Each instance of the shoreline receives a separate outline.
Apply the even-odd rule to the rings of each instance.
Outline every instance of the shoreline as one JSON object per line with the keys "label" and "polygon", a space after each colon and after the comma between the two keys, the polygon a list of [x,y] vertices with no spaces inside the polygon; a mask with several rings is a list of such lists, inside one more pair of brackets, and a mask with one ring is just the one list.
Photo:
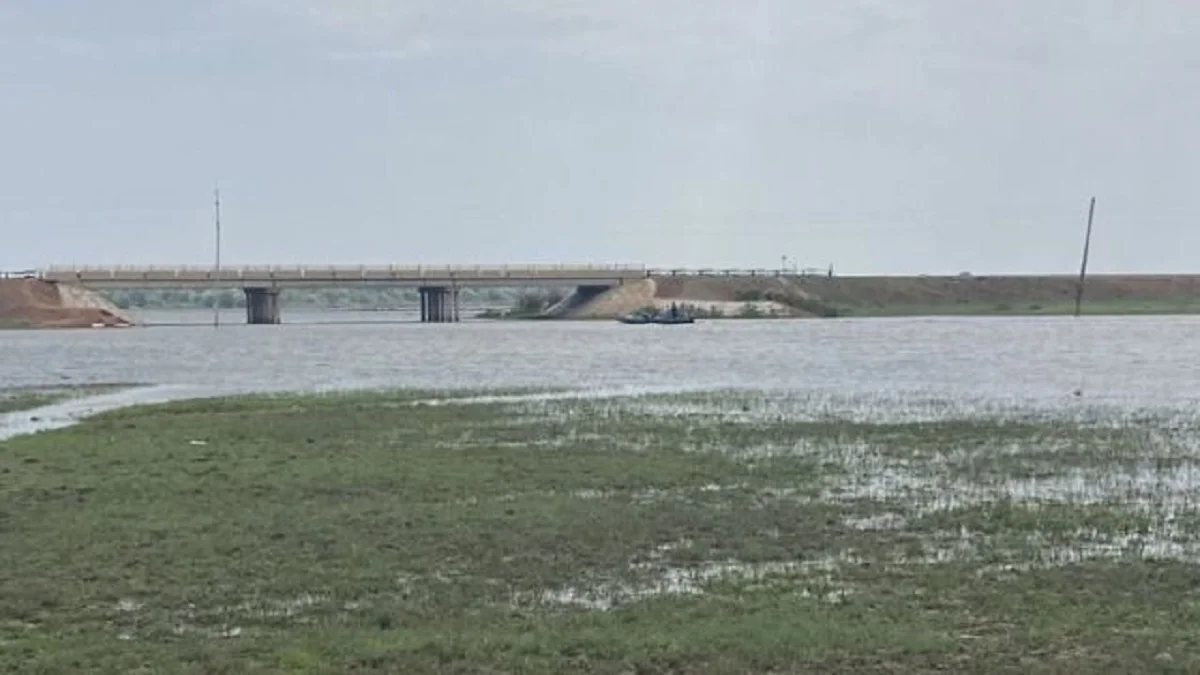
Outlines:
{"label": "shoreline", "polygon": [[[703,387],[667,386],[658,387],[632,386],[585,388],[540,387],[452,388],[438,390],[412,389],[404,387],[339,387],[315,390],[269,389],[225,389],[211,386],[94,384],[76,387],[28,386],[0,391],[0,402],[8,392],[37,395],[55,390],[73,390],[55,398],[49,398],[37,405],[0,412],[0,442],[24,436],[70,428],[97,416],[126,409],[219,400],[249,402],[283,398],[301,401],[308,399],[319,400],[330,397],[361,397],[368,398],[398,394],[420,395],[411,401],[413,406],[428,405],[528,403],[570,400],[586,400],[686,393],[709,390]],[[88,394],[93,389],[112,390]]]}
{"label": "shoreline", "polygon": [[[734,386],[716,384],[672,385],[627,384],[590,387],[577,386],[413,387],[398,385],[357,386],[351,385],[316,388],[262,388],[167,384],[116,384],[99,383],[70,387],[28,385],[0,391],[0,402],[8,394],[38,396],[47,391],[61,391],[59,395],[36,405],[0,412],[0,443],[45,432],[66,430],[108,413],[144,407],[149,414],[161,407],[174,405],[253,406],[260,403],[284,400],[300,405],[334,401],[371,400],[402,395],[411,406],[550,404],[566,402],[624,401],[665,396],[757,397],[768,396],[787,401],[802,399],[819,401],[821,406],[830,405],[855,407],[856,396],[827,395],[804,389]],[[918,390],[892,391],[881,403],[908,410],[907,399],[920,400],[926,415],[932,411],[931,420],[964,419],[986,422],[1009,419],[1020,421],[1032,414],[1050,419],[1070,412],[1066,419],[1076,420],[1106,417],[1124,418],[1140,414],[1180,414],[1193,410],[1190,403],[1183,401],[1147,408],[1142,404],[1128,405],[1110,395],[1091,396],[1085,400],[1064,393],[1061,399],[1034,396],[1024,400],[978,398],[964,401],[957,398],[929,399],[926,391]],[[930,407],[931,401],[943,400],[945,407]]]}
{"label": "shoreline", "polygon": [[[1073,303],[1061,303],[1056,305],[1039,305],[1035,307],[1011,307],[979,306],[975,304],[949,305],[892,305],[852,308],[836,316],[788,315],[763,312],[753,315],[728,314],[696,317],[705,320],[722,321],[907,318],[963,317],[1003,317],[1020,318],[1073,316]],[[1200,315],[1200,295],[1193,304],[1153,303],[1135,301],[1089,305],[1086,301],[1081,308],[1081,317],[1117,317],[1146,316],[1163,317]],[[380,308],[351,308],[304,306],[292,308],[284,307],[284,325],[288,325],[287,310],[292,309],[311,315],[327,314],[333,316],[352,314],[404,316],[406,320],[350,320],[306,323],[326,323],[336,325],[421,323],[415,317],[420,307]],[[560,316],[544,314],[505,313],[500,311],[486,311],[463,316],[462,323],[509,322],[592,322],[615,321],[615,316]],[[211,326],[211,321],[140,321],[131,325],[109,326],[40,326],[0,321],[0,331],[47,331],[77,329],[121,329],[172,326]],[[190,306],[133,308],[137,313],[189,314],[211,313],[209,308]],[[222,326],[242,324],[235,319],[223,322]],[[681,305],[688,305],[694,302],[685,299],[675,301]],[[730,302],[725,304],[741,306],[745,303]],[[670,306],[672,300],[665,300],[666,306]]]}
{"label": "shoreline", "polygon": [[12,411],[0,414],[0,442],[19,437],[71,427],[97,415],[112,411],[136,406],[161,404],[193,399],[198,400],[222,395],[209,388],[163,385],[132,385],[107,393],[70,395],[44,405]]}
{"label": "shoreline", "polygon": [[[463,317],[483,321],[614,319],[647,308],[660,308],[675,303],[688,309],[698,319],[844,318],[962,316],[1053,316],[1073,314],[1078,279],[1067,275],[844,276],[810,276],[762,270],[755,273],[655,274],[605,289],[572,287],[516,293],[510,306],[500,307],[495,301],[467,302],[462,307]],[[131,323],[129,315],[101,293],[69,285],[55,285],[26,280],[7,280],[0,290],[0,329],[31,330]],[[1092,274],[1085,283],[1081,314],[1092,316],[1183,316],[1200,314],[1200,274]],[[351,305],[329,299],[329,305],[298,292],[292,302],[285,288],[282,303],[285,319],[288,312],[322,312],[330,315],[365,314],[389,316],[415,313],[419,306],[408,298],[398,300],[392,287],[344,289],[358,297]],[[188,291],[186,301],[173,292],[145,290],[138,292],[139,302],[129,302],[130,297],[113,295],[133,312],[212,311],[208,289]],[[225,307],[225,311],[240,312],[240,307]]]}

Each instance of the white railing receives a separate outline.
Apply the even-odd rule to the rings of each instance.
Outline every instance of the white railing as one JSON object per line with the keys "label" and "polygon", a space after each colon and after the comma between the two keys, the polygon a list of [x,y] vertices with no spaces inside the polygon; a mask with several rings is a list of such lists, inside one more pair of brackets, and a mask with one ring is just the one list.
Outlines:
{"label": "white railing", "polygon": [[655,276],[690,276],[713,277],[786,277],[801,276],[792,270],[787,270],[764,268],[746,269],[724,268],[719,269],[711,268],[690,269],[686,268],[665,268],[648,270],[648,274]]}

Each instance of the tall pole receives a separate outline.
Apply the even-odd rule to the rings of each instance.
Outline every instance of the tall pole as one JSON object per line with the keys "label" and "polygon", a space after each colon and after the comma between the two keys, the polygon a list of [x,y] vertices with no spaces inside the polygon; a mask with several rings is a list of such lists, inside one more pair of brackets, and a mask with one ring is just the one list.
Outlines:
{"label": "tall pole", "polygon": [[220,261],[221,243],[220,200],[219,188],[214,188],[214,215],[215,237],[215,258],[213,280],[213,322],[214,328],[219,327],[220,297],[220,273],[221,265]]}
{"label": "tall pole", "polygon": [[1089,254],[1095,205],[1097,199],[1093,196],[1090,202],[1087,221],[1087,226],[1083,251],[1081,265],[1080,274],[1077,286],[1074,317],[1079,317],[1081,312],[1081,307],[1084,291],[1084,285]]}

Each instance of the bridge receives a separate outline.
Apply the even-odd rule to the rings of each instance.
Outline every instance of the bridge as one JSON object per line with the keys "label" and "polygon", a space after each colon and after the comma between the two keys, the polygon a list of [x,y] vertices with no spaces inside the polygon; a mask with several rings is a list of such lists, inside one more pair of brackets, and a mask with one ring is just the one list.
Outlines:
{"label": "bridge", "polygon": [[272,266],[210,267],[54,266],[27,274],[54,283],[73,284],[96,290],[162,288],[235,287],[243,289],[246,297],[247,322],[253,324],[280,324],[279,293],[286,288],[324,287],[343,285],[416,287],[420,291],[421,321],[436,323],[459,321],[458,300],[459,289],[466,286],[575,286],[586,292],[597,292],[632,281],[646,278],[652,273],[643,265],[565,265],[438,266],[369,265],[353,266]]}

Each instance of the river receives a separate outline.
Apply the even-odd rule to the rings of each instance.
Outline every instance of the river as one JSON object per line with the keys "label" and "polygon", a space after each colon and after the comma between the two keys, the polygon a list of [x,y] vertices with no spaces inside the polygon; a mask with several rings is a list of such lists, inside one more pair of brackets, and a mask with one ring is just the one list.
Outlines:
{"label": "river", "polygon": [[290,311],[279,326],[244,326],[241,311],[230,310],[215,329],[209,311],[146,313],[142,318],[155,325],[126,329],[0,332],[0,387],[122,382],[171,386],[174,391],[234,392],[394,387],[434,388],[540,386],[583,388],[652,389],[740,388],[799,391],[833,395],[919,397],[1054,405],[1081,389],[1089,402],[1137,407],[1188,406],[1200,399],[1200,317],[1140,317],[934,318],[704,321],[688,326],[629,326],[612,322],[522,322],[468,321],[450,325],[419,324],[411,313]]}

